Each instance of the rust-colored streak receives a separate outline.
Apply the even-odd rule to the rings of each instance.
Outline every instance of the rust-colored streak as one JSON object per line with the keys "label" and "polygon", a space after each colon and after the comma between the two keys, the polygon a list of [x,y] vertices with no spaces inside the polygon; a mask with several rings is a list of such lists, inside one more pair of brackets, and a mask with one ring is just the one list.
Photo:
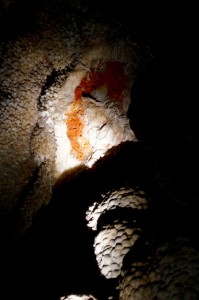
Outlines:
{"label": "rust-colored streak", "polygon": [[92,153],[91,147],[88,140],[83,137],[84,124],[83,119],[84,111],[85,113],[86,104],[85,100],[81,100],[83,96],[90,93],[99,87],[103,86],[107,86],[107,97],[111,100],[122,102],[123,94],[122,94],[128,82],[128,78],[124,72],[124,63],[116,61],[108,61],[100,64],[98,70],[91,67],[91,71],[82,79],[80,83],[76,88],[74,92],[74,96],[75,100],[70,106],[70,112],[66,113],[66,117],[65,121],[67,125],[67,134],[70,140],[71,144],[72,150],[78,160],[82,161],[89,157],[87,156]]}
{"label": "rust-colored streak", "polygon": [[67,125],[67,134],[70,140],[72,150],[78,160],[82,161],[86,159],[91,150],[91,148],[89,143],[83,136],[83,130],[84,126],[83,122],[82,117],[84,113],[85,107],[82,102],[81,99],[77,99],[76,101],[72,103],[70,109],[70,113],[66,113],[67,119],[66,117],[65,121]]}

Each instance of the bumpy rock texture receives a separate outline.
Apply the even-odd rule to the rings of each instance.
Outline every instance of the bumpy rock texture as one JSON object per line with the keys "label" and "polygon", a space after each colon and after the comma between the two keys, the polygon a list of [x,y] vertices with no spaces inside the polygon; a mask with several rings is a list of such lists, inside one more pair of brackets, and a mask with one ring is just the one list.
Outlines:
{"label": "bumpy rock texture", "polygon": [[[145,7],[129,6],[129,1],[107,5],[106,1],[52,0],[48,1],[0,0],[0,216],[3,284],[0,293],[1,299],[83,299],[92,300],[118,299],[122,300],[141,299],[148,300],[199,299],[198,279],[199,275],[198,206],[198,117],[192,98],[194,92],[190,65],[196,65],[191,60],[194,54],[190,50],[192,42],[185,34],[187,27],[180,30],[173,26],[171,31],[161,28],[161,15],[157,18],[155,27],[150,23],[157,8],[150,4]],[[167,15],[164,8],[164,14],[170,23],[173,19]],[[174,39],[168,37],[168,32]]]}
{"label": "bumpy rock texture", "polygon": [[[51,196],[53,184],[62,173],[81,164],[91,166],[98,159],[105,154],[108,149],[124,141],[136,140],[126,115],[130,102],[130,90],[140,61],[137,46],[125,36],[118,37],[117,29],[110,39],[108,24],[101,22],[99,18],[94,18],[91,8],[85,3],[69,1],[59,1],[55,4],[43,1],[36,10],[34,18],[30,31],[10,38],[8,41],[4,38],[1,44],[1,114],[1,191],[1,208],[5,214],[10,213],[13,209],[18,210],[19,219],[24,218],[21,231],[30,226],[32,217],[38,209],[49,202]],[[19,5],[16,0],[16,4],[8,3],[13,9]]]}
{"label": "bumpy rock texture", "polygon": [[[150,228],[151,220],[147,218],[147,213],[143,215],[143,210],[147,212],[150,206],[151,201],[143,191],[130,189],[126,187],[108,194],[102,196],[102,203],[95,203],[90,207],[87,213],[88,226],[97,232],[95,235],[93,245],[97,263],[102,275],[108,279],[113,278],[118,278],[118,299],[159,299],[197,299],[199,295],[198,282],[197,278],[199,271],[199,255],[198,251],[189,235],[181,229],[177,232],[174,224],[172,225],[174,233],[169,234],[169,227],[166,231],[167,239],[163,230],[161,233],[162,237],[157,237],[153,230],[147,230],[145,221]],[[185,234],[181,236],[181,233]]]}
{"label": "bumpy rock texture", "polygon": [[[199,291],[197,278],[199,269],[198,263],[199,255],[195,248],[191,245],[190,241],[181,237],[169,241],[158,247],[156,251],[152,252],[149,250],[146,257],[139,260],[135,261],[133,251],[131,257],[132,261],[131,265],[128,257],[128,269],[123,271],[119,289],[120,289],[119,299],[132,299],[132,294],[134,299],[153,299],[157,297],[157,299],[198,299]],[[146,248],[151,246],[146,245]]]}
{"label": "bumpy rock texture", "polygon": [[[88,226],[95,230],[97,229],[97,225],[99,217],[106,217],[107,213],[111,212],[113,213],[119,209],[119,211],[110,224],[105,224],[100,226],[99,233],[96,235],[94,243],[94,249],[98,265],[101,272],[106,278],[116,278],[120,275],[124,257],[129,251],[136,241],[142,235],[142,230],[137,223],[136,217],[133,217],[133,212],[144,209],[144,210],[148,208],[148,200],[143,191],[133,189],[121,188],[120,190],[114,191],[108,195],[103,195],[104,200],[100,203],[94,203],[87,213]],[[124,208],[128,210],[128,214],[122,214]]]}

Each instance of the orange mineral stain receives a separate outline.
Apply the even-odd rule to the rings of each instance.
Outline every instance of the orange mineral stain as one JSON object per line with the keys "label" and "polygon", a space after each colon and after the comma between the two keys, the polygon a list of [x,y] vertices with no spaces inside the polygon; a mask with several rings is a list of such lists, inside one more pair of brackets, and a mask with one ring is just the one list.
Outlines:
{"label": "orange mineral stain", "polygon": [[82,79],[80,83],[76,88],[74,92],[74,96],[75,100],[70,106],[70,111],[65,113],[66,117],[65,121],[67,126],[67,134],[70,140],[71,144],[72,150],[78,160],[82,161],[86,159],[92,152],[92,150],[89,141],[83,137],[84,124],[83,120],[83,116],[85,112],[86,105],[86,101],[82,98],[84,94],[88,94],[99,87],[106,85],[107,89],[107,95],[110,100],[114,100],[122,103],[123,92],[128,82],[128,77],[124,73],[124,63],[116,61],[108,61],[100,64],[98,70],[91,68],[91,71]]}
{"label": "orange mineral stain", "polygon": [[66,117],[65,121],[67,125],[67,134],[70,140],[72,150],[78,160],[82,161],[86,159],[87,157],[91,152],[91,148],[89,142],[83,137],[83,133],[84,125],[82,118],[85,110],[85,103],[80,99],[75,100],[70,106],[70,111],[69,113],[65,113]]}

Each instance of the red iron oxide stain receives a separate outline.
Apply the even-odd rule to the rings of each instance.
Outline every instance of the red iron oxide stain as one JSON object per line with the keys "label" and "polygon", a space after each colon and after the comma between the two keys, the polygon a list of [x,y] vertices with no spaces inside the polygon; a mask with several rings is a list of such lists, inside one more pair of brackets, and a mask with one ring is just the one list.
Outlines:
{"label": "red iron oxide stain", "polygon": [[75,90],[75,98],[76,100],[80,98],[81,98],[83,93],[91,93],[93,89],[94,90],[101,86],[106,85],[108,90],[107,96],[113,100],[120,101],[122,100],[122,93],[128,82],[128,78],[129,77],[124,74],[124,63],[119,62],[115,61],[109,61],[111,62],[107,62],[102,65],[103,66],[102,71],[97,71],[92,68],[90,73],[82,79],[79,85]]}
{"label": "red iron oxide stain", "polygon": [[124,63],[119,62],[115,61],[108,61],[110,62],[100,63],[98,70],[91,68],[91,71],[82,79],[80,83],[76,88],[74,94],[75,101],[70,105],[72,106],[70,112],[65,114],[67,117],[65,121],[67,125],[67,134],[70,140],[73,153],[75,154],[76,158],[82,161],[88,157],[88,153],[92,153],[91,147],[88,140],[83,138],[83,134],[84,124],[82,118],[84,114],[87,103],[81,98],[85,95],[83,93],[88,94],[99,87],[106,85],[107,89],[107,95],[109,99],[115,100],[122,103],[123,94],[122,94],[128,82],[128,77],[124,73]]}

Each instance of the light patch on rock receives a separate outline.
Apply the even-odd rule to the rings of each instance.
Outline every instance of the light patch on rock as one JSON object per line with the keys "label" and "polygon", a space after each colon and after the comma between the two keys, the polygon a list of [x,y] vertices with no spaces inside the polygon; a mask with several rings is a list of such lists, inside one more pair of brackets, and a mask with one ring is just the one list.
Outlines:
{"label": "light patch on rock", "polygon": [[60,297],[60,300],[97,300],[94,296],[88,295],[70,295],[68,296],[64,296]]}
{"label": "light patch on rock", "polygon": [[138,141],[130,125],[127,113],[130,102],[130,90],[135,77],[134,70],[136,63],[133,59],[133,51],[128,48],[122,41],[120,46],[119,44],[110,46],[102,45],[93,49],[88,49],[80,59],[73,72],[71,72],[59,92],[61,98],[65,100],[65,109],[62,120],[55,121],[55,134],[57,143],[56,162],[57,175],[72,168],[79,166],[81,164],[90,167],[99,159],[105,155],[107,151],[125,141]]}

